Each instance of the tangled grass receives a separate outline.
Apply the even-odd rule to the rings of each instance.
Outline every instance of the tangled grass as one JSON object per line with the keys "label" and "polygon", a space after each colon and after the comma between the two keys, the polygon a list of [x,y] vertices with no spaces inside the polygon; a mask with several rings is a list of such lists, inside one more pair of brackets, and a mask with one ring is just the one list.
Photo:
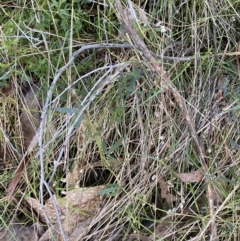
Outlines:
{"label": "tangled grass", "polygon": [[[178,177],[179,173],[191,173],[202,168],[198,150],[189,131],[185,116],[168,87],[146,59],[131,36],[126,33],[118,10],[114,1],[95,2],[73,1],[32,1],[28,3],[24,1],[9,1],[1,5],[1,78],[0,87],[5,88],[10,81],[18,87],[14,97],[1,97],[1,147],[16,148],[19,155],[9,162],[8,169],[5,158],[0,182],[2,187],[0,207],[4,221],[10,212],[28,212],[21,205],[24,196],[34,196],[37,200],[49,197],[46,190],[39,193],[39,180],[52,178],[54,183],[52,192],[60,195],[63,188],[60,180],[77,167],[82,171],[78,181],[83,186],[105,185],[104,206],[94,218],[81,240],[129,240],[134,232],[141,233],[150,240],[199,240],[212,240],[213,231],[209,228],[208,223],[214,224],[216,233],[214,237],[220,240],[237,240],[239,236],[238,219],[239,193],[238,189],[239,161],[239,108],[240,88],[236,56],[229,53],[237,51],[239,38],[239,2],[222,0],[216,3],[204,1],[130,1],[122,3],[127,10],[133,26],[141,39],[154,56],[159,66],[165,69],[170,79],[183,99],[199,139],[206,151],[205,159],[208,167],[208,177],[205,172],[200,182],[184,182]],[[18,100],[21,96],[22,88],[26,82],[35,83],[40,87],[45,97],[49,96],[49,104],[45,105],[46,129],[56,128],[54,139],[46,132],[39,150],[37,144],[35,152],[40,154],[34,156],[16,191],[18,205],[17,209],[5,200],[5,190],[23,152],[19,116],[22,110]],[[206,194],[206,185],[212,186],[214,213],[209,212],[209,198]],[[169,193],[175,200],[169,200],[163,195],[159,175],[163,178]],[[82,46],[87,46],[93,43],[99,47],[87,49],[76,56],[72,54]],[[115,44],[115,48],[109,48],[101,44]],[[58,70],[66,66],[60,77]],[[68,61],[74,57],[74,61],[67,67]],[[59,156],[58,167],[54,164]],[[39,159],[42,166],[44,170],[40,170]],[[26,220],[32,220],[30,213]],[[121,48],[116,45],[125,43]]]}

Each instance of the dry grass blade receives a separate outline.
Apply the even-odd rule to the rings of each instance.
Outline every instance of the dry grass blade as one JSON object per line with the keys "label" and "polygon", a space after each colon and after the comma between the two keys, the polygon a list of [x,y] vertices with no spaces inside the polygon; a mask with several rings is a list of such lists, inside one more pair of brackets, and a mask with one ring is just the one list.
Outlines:
{"label": "dry grass blade", "polygon": [[185,118],[188,127],[191,134],[192,138],[196,145],[199,153],[199,158],[202,165],[203,170],[206,176],[207,188],[207,192],[208,202],[211,218],[212,216],[211,231],[213,240],[216,240],[217,234],[215,222],[214,218],[214,206],[212,197],[213,193],[211,185],[208,181],[209,173],[208,167],[205,159],[206,157],[205,151],[203,146],[198,136],[194,126],[191,120],[191,116],[189,114],[187,110],[183,99],[176,88],[171,81],[165,70],[156,62],[153,56],[139,36],[135,29],[133,28],[128,16],[127,11],[123,9],[123,7],[120,1],[116,0],[116,7],[119,14],[123,23],[123,27],[127,33],[131,36],[135,43],[138,48],[138,50],[142,52],[147,61],[149,61],[150,65],[159,75],[162,81],[169,89],[173,95],[181,110]]}
{"label": "dry grass blade", "polygon": [[[240,80],[240,57],[238,54],[236,57],[237,62],[238,74]],[[238,44],[238,51],[240,54],[240,41]]]}

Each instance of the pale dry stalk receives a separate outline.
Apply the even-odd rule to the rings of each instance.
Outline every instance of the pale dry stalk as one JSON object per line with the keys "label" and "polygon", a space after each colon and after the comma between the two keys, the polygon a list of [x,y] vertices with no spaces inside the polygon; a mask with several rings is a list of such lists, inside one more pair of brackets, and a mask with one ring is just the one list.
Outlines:
{"label": "pale dry stalk", "polygon": [[151,68],[158,73],[164,85],[170,90],[179,106],[184,116],[192,138],[197,148],[199,154],[199,158],[206,178],[205,178],[207,186],[207,196],[211,219],[212,220],[211,225],[211,240],[217,240],[217,234],[215,221],[213,197],[213,191],[210,183],[209,182],[210,173],[209,172],[208,166],[205,160],[206,157],[204,148],[198,136],[194,126],[191,120],[191,118],[186,108],[184,100],[179,93],[177,89],[171,81],[165,70],[158,64],[149,50],[143,41],[138,35],[136,31],[132,26],[127,13],[126,10],[124,10],[120,0],[116,0],[115,5],[121,19],[124,30],[126,31],[135,42],[135,44],[140,52],[141,52],[147,61],[148,61]]}

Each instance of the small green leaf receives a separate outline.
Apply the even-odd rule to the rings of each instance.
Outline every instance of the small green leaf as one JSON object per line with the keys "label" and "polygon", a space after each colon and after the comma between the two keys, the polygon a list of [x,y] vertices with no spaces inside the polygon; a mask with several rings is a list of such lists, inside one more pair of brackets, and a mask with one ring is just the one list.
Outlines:
{"label": "small green leaf", "polygon": [[99,192],[100,195],[107,195],[107,197],[110,197],[115,196],[120,192],[120,188],[118,184],[110,184],[106,186],[106,188],[100,191]]}
{"label": "small green leaf", "polygon": [[59,107],[55,108],[55,110],[61,113],[66,113],[71,114],[80,112],[79,111],[79,109],[73,108],[69,108],[65,107],[61,108],[63,107]]}
{"label": "small green leaf", "polygon": [[230,141],[231,148],[237,150],[239,149],[239,146],[236,142],[236,140],[235,142],[232,138]]}
{"label": "small green leaf", "polygon": [[220,176],[221,179],[225,182],[232,184],[236,184],[236,180],[232,179],[234,180],[224,177],[226,176]]}
{"label": "small green leaf", "polygon": [[104,153],[108,152],[107,151],[107,144],[105,139],[103,139],[102,142],[102,148]]}
{"label": "small green leaf", "polygon": [[80,128],[81,123],[83,118],[83,115],[80,116],[80,118],[79,116],[75,125],[75,128],[78,128],[76,129]]}
{"label": "small green leaf", "polygon": [[108,154],[110,154],[115,151],[118,147],[122,145],[123,137],[121,137],[110,149],[109,147]]}

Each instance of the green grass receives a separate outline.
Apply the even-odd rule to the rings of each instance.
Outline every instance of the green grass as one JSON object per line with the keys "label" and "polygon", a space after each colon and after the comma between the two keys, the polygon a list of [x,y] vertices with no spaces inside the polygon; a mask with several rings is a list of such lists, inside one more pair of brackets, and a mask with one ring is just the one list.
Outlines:
{"label": "green grass", "polygon": [[[53,174],[53,183],[52,192],[61,195],[61,190],[65,189],[60,180],[68,174],[78,165],[83,174],[79,175],[80,184],[90,186],[102,184],[108,185],[103,192],[111,204],[105,205],[98,216],[93,217],[90,231],[84,235],[89,238],[107,236],[111,226],[127,240],[134,231],[147,235],[153,234],[153,229],[142,226],[142,220],[153,220],[161,229],[168,219],[178,231],[170,235],[174,240],[185,240],[202,235],[202,239],[209,239],[211,232],[210,228],[205,228],[210,218],[205,182],[186,184],[177,177],[177,173],[191,172],[202,167],[197,149],[191,137],[183,115],[175,99],[138,50],[127,48],[103,48],[84,51],[77,57],[72,65],[64,71],[54,86],[50,105],[47,109],[47,127],[41,151],[44,162],[44,173],[47,181]],[[239,236],[238,224],[239,200],[238,180],[239,172],[239,139],[240,133],[239,110],[240,87],[235,56],[218,55],[214,59],[214,53],[235,52],[239,41],[239,19],[238,10],[240,2],[222,0],[213,4],[211,2],[190,0],[191,1],[152,1],[152,5],[146,1],[134,1],[133,9],[139,22],[132,22],[139,35],[152,53],[158,55],[157,60],[165,69],[184,100],[197,132],[203,143],[211,176],[206,178],[219,197],[215,204],[216,219],[215,223],[219,240],[237,240]],[[2,148],[9,146],[6,135],[20,155],[10,159],[6,157],[0,179],[1,186],[0,201],[0,210],[7,226],[9,213],[24,212],[24,203],[20,197],[17,208],[5,201],[5,190],[24,152],[21,139],[21,126],[18,119],[22,109],[20,100],[22,89],[26,82],[35,83],[41,88],[45,99],[59,69],[66,65],[72,54],[83,45],[106,43],[133,43],[130,37],[123,30],[113,1],[105,1],[100,4],[82,1],[28,1],[8,1],[1,6],[0,13],[1,26],[0,33],[0,88],[4,89],[10,81],[16,84],[17,90],[14,96],[0,97],[1,106],[0,111],[1,120],[0,139]],[[40,171],[39,156],[33,157],[39,151],[36,145],[29,165],[15,193],[15,197],[29,196],[46,200],[50,197],[45,189],[43,196],[39,193]],[[107,73],[106,66],[113,66],[120,63],[128,63],[126,68],[101,89],[101,85],[107,77],[93,90],[95,83],[106,74],[110,79],[117,69]],[[159,183],[154,175],[163,175],[169,192],[178,199],[174,202],[168,202],[162,197]],[[54,176],[54,163],[62,147],[64,151],[60,163]],[[79,112],[74,110],[86,107],[81,122],[75,118]],[[56,126],[54,131],[59,133],[53,141],[50,132],[52,125]],[[92,89],[91,97],[81,106],[82,102]],[[30,215],[25,215],[26,222],[33,221]],[[189,56],[192,60],[183,60]],[[174,58],[169,61],[166,57]],[[163,50],[165,57],[161,57]]]}

